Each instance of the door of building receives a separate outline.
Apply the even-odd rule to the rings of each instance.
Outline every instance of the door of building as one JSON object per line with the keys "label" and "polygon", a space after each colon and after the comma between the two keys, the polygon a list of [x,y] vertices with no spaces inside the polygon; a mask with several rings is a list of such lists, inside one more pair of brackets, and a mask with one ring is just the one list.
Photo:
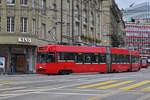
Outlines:
{"label": "door of building", "polygon": [[25,62],[25,55],[19,55],[21,54],[17,55],[19,54],[14,54],[13,56],[12,54],[11,60],[13,67],[13,72],[24,72]]}

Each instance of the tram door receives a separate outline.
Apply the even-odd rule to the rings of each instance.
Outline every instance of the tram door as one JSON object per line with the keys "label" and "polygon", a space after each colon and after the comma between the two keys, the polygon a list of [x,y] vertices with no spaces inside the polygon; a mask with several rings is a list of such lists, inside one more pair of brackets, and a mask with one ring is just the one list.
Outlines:
{"label": "tram door", "polygon": [[12,55],[12,60],[11,58],[13,65],[13,71],[16,72],[24,72],[24,68],[25,64],[24,61],[25,63],[25,56],[23,55]]}

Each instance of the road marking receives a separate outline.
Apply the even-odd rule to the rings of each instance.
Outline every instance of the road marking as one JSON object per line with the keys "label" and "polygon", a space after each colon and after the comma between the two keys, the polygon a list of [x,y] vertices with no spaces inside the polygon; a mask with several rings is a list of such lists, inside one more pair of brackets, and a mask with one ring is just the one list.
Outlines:
{"label": "road marking", "polygon": [[148,93],[147,95],[145,95],[137,99],[138,100],[149,100],[150,96]]}
{"label": "road marking", "polygon": [[2,81],[1,80],[0,85],[9,84],[14,84],[25,83],[27,81],[13,81],[15,82],[11,81]]}
{"label": "road marking", "polygon": [[111,81],[100,82],[100,83],[88,85],[77,87],[78,88],[86,88],[98,86],[107,84],[111,83],[116,82],[115,80],[111,80]]}
{"label": "road marking", "polygon": [[47,94],[45,93],[50,94],[54,94],[67,95],[89,95],[87,96],[92,95],[90,96],[99,95],[97,94],[85,93],[69,93],[65,92],[67,93],[55,92],[42,92],[40,93]]}
{"label": "road marking", "polygon": [[21,89],[25,89],[25,87],[12,87],[14,88],[10,88],[0,89],[0,91],[5,91],[16,90]]}
{"label": "road marking", "polygon": [[150,83],[150,81],[143,81],[132,85],[121,88],[118,89],[122,90],[129,90],[133,88],[141,86],[145,84]]}
{"label": "road marking", "polygon": [[115,91],[108,92],[104,94],[102,94],[89,98],[85,99],[88,100],[97,100],[104,96],[107,96],[116,92],[120,92],[118,91],[115,90]]}
{"label": "road marking", "polygon": [[110,85],[99,87],[95,89],[106,89],[110,88],[115,87],[126,84],[133,82],[135,81],[133,80],[129,81],[125,81],[123,82]]}
{"label": "road marking", "polygon": [[146,87],[146,88],[141,89],[141,91],[150,91],[150,87]]}

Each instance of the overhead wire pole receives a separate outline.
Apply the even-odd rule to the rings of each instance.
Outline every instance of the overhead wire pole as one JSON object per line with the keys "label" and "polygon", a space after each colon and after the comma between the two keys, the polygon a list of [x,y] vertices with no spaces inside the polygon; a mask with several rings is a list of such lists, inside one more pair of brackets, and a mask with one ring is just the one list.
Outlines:
{"label": "overhead wire pole", "polygon": [[74,43],[74,0],[72,0],[72,43]]}
{"label": "overhead wire pole", "polygon": [[63,39],[62,40],[63,36],[63,0],[61,0],[61,38],[60,42],[62,43]]}

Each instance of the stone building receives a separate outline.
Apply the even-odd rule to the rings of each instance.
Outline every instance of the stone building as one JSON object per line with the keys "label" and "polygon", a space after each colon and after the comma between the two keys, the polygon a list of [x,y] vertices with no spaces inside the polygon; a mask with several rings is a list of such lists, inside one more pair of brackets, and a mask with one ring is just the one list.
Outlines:
{"label": "stone building", "polygon": [[121,15],[114,1],[115,0],[0,0],[0,59],[5,57],[5,71],[10,71],[20,73],[18,72],[25,73],[31,73],[36,71],[35,67],[36,59],[37,46],[42,45],[61,43],[68,43],[72,44],[77,43],[99,43],[103,45],[112,46],[113,42],[112,39],[114,35],[116,40],[117,36],[119,33],[118,28],[121,22]]}
{"label": "stone building", "polygon": [[125,27],[122,17],[122,13],[118,7],[115,2],[115,0],[102,0],[102,21],[101,19],[102,23],[101,21],[102,25],[102,31],[101,29],[102,33],[103,39],[102,41],[104,45],[117,47],[122,46],[124,45],[124,41],[125,33],[124,29]]}
{"label": "stone building", "polygon": [[56,41],[70,43],[92,43],[101,42],[101,35],[100,37],[101,31],[101,15],[100,11],[102,6],[101,5],[101,0],[50,0],[54,2],[50,4],[54,5],[53,6],[52,8],[54,11],[52,14],[52,19],[53,23],[51,27],[50,34],[52,36],[52,40],[55,42]]}
{"label": "stone building", "polygon": [[[0,59],[5,58],[4,65],[5,63],[4,69],[9,72],[26,73],[30,73],[35,72],[36,52],[36,47],[41,44],[47,44],[48,38],[47,34],[46,33],[46,27],[48,17],[46,16],[46,12],[45,8],[46,4],[45,0],[41,0],[39,3],[39,0],[0,0]],[[41,4],[42,5],[37,5],[37,4]]]}

